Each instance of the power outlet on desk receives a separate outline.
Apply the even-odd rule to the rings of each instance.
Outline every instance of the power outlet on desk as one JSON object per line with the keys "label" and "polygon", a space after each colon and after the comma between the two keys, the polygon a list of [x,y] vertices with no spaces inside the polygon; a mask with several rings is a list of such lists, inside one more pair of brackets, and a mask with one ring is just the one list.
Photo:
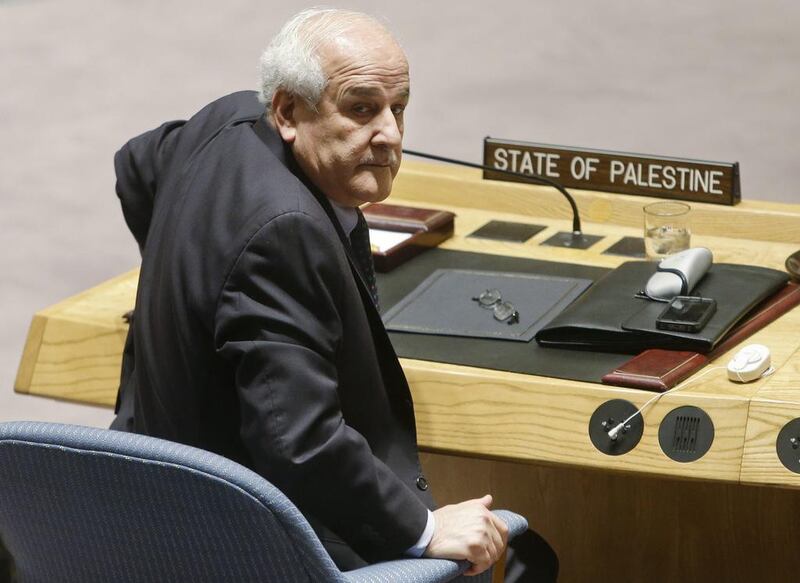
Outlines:
{"label": "power outlet on desk", "polygon": [[590,420],[588,429],[590,438],[594,446],[602,453],[613,456],[625,454],[633,449],[639,442],[642,436],[644,426],[641,414],[627,422],[614,440],[609,436],[609,432],[620,423],[632,416],[639,409],[632,403],[622,399],[614,399],[601,404],[595,411]]}
{"label": "power outlet on desk", "polygon": [[796,474],[800,474],[800,418],[795,418],[787,423],[781,430],[776,441],[776,449],[779,459],[786,468]]}

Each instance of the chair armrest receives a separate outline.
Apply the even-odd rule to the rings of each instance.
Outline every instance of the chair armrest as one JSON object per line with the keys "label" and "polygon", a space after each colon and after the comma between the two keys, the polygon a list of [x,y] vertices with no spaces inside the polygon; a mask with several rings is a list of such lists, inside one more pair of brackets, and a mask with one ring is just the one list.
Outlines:
{"label": "chair armrest", "polygon": [[[373,564],[356,570],[343,573],[346,580],[350,583],[386,583],[392,581],[407,581],[415,583],[444,583],[452,581],[464,572],[469,566],[468,561],[455,561],[442,559],[420,558],[408,558]],[[506,510],[497,510],[493,513],[502,519],[508,526],[509,532],[508,539],[512,539],[526,530],[528,526],[527,520],[522,516]],[[468,578],[471,583],[490,582],[492,569],[478,576]]]}
{"label": "chair armrest", "polygon": [[494,510],[493,513],[500,518],[507,524],[509,532],[508,537],[509,541],[523,533],[528,529],[528,522],[524,517],[508,510]]}
{"label": "chair armrest", "polygon": [[469,566],[468,561],[455,561],[443,559],[419,558],[408,558],[373,564],[356,570],[342,573],[349,583],[387,583],[393,581],[407,581],[415,583],[444,583],[449,582],[465,571]]}

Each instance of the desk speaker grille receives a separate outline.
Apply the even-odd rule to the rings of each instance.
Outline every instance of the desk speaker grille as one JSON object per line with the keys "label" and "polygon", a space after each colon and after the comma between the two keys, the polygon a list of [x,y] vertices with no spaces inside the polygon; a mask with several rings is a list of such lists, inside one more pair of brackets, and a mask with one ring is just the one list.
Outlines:
{"label": "desk speaker grille", "polygon": [[675,461],[684,463],[698,460],[710,449],[714,436],[714,426],[708,414],[700,408],[692,406],[683,406],[673,410],[666,415],[659,426],[659,443],[664,453],[670,458]]}
{"label": "desk speaker grille", "polygon": [[701,420],[699,416],[679,415],[676,419],[673,441],[673,450],[677,452],[686,453],[696,453],[697,435]]}

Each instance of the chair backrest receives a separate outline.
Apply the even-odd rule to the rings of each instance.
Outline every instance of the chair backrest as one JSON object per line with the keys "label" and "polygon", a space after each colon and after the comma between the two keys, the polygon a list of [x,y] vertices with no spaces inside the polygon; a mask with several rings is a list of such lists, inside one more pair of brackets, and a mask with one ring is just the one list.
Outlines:
{"label": "chair backrest", "polygon": [[308,523],[293,504],[263,477],[223,457],[180,444],[144,436],[94,428],[35,422],[0,423],[0,536],[13,555],[19,582],[79,581],[85,583],[142,581],[220,582],[279,581],[283,583],[341,582],[345,579],[325,551]]}

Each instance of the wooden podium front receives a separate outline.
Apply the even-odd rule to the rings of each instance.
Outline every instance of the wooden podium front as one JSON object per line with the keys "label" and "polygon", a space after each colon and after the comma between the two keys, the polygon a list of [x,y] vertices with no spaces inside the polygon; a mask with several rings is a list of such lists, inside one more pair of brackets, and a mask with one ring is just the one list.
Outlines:
{"label": "wooden podium front", "polygon": [[[595,449],[588,436],[588,421],[597,407],[610,399],[625,399],[640,407],[653,393],[604,385],[406,359],[402,361],[412,389],[425,470],[440,505],[492,492],[497,505],[519,512],[557,549],[563,583],[604,579],[626,582],[721,581],[794,581],[800,571],[800,558],[793,544],[800,536],[800,474],[789,471],[777,457],[776,442],[785,425],[800,415],[800,309],[794,309],[746,340],[769,346],[776,373],[746,386],[729,382],[724,369],[698,373],[680,390],[658,401],[644,413],[644,433],[638,446],[622,456],[608,456]],[[603,237],[586,251],[540,245],[558,231],[571,230],[570,208],[560,194],[548,188],[482,180],[479,172],[405,161],[390,202],[456,212],[455,234],[442,248],[611,267],[630,259],[602,253],[625,236],[642,236],[642,206],[655,199],[581,191],[574,192],[586,233]],[[134,305],[137,274],[136,269],[35,314],[15,384],[17,392],[113,407],[127,325],[121,316]],[[782,269],[785,258],[800,247],[800,205],[744,202],[735,207],[692,203],[692,245],[710,247],[717,262],[750,264]],[[671,411],[682,404],[702,408],[714,422],[714,440],[709,452],[693,463],[677,463],[663,453],[658,441],[659,422]],[[524,243],[509,243],[466,237],[491,219],[545,225],[545,229]],[[735,349],[711,362],[708,367],[725,366]]]}

